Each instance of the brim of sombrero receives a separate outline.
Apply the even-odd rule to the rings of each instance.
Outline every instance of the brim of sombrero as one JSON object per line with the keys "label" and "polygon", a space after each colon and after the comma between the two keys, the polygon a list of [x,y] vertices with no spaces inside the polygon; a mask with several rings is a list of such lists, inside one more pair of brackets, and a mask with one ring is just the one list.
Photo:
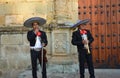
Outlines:
{"label": "brim of sombrero", "polygon": [[75,24],[70,27],[73,28],[80,26],[78,25],[80,25],[88,23],[90,20],[91,19],[86,19],[84,20],[80,20]]}
{"label": "brim of sombrero", "polygon": [[38,17],[33,17],[28,19],[24,22],[24,26],[27,27],[32,27],[32,23],[37,22],[39,23],[39,26],[43,25],[47,22],[46,21],[44,18]]}

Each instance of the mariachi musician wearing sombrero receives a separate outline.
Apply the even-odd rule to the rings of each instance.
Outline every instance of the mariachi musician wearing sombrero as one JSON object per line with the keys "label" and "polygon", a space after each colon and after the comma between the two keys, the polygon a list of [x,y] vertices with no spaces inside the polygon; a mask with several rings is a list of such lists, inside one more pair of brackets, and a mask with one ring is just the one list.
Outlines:
{"label": "mariachi musician wearing sombrero", "polygon": [[46,23],[46,20],[42,18],[38,17],[33,17],[29,19],[24,22],[24,26],[28,27],[32,27],[33,29],[29,31],[28,30],[27,37],[27,38],[30,43],[30,48],[31,58],[32,70],[32,74],[33,78],[37,78],[37,59],[38,59],[42,69],[42,78],[47,78],[46,71],[46,64],[47,60],[46,55],[46,50],[42,48],[44,47],[48,44],[47,37],[45,32],[40,30],[39,27],[40,26]]}
{"label": "mariachi musician wearing sombrero", "polygon": [[78,27],[78,30],[73,32],[72,34],[72,38],[71,43],[76,46],[77,46],[78,54],[79,62],[80,74],[80,78],[85,78],[84,74],[85,72],[85,60],[87,63],[90,76],[90,78],[95,78],[94,74],[94,70],[92,58],[92,55],[90,46],[91,44],[94,40],[89,30],[85,29],[85,24],[89,22],[89,19],[84,19],[86,20],[80,20],[75,24],[71,27],[74,28]]}

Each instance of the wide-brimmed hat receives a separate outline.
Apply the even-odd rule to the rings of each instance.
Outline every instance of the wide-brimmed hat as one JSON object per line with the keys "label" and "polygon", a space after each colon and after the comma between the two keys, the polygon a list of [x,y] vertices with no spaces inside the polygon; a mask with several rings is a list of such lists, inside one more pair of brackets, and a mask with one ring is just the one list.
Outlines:
{"label": "wide-brimmed hat", "polygon": [[77,20],[79,21],[75,24],[70,27],[73,28],[74,28],[80,25],[88,23],[90,20],[91,19],[85,19],[83,20]]}
{"label": "wide-brimmed hat", "polygon": [[39,26],[43,25],[47,22],[46,21],[44,18],[38,17],[33,17],[28,19],[24,22],[24,26],[28,27],[32,27],[32,23],[37,22],[39,23]]}

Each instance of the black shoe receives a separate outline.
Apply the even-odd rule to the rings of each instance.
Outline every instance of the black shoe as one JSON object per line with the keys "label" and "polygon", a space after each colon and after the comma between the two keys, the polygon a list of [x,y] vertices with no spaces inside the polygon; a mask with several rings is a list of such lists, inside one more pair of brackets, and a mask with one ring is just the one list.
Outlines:
{"label": "black shoe", "polygon": [[95,78],[95,76],[90,76],[90,78]]}
{"label": "black shoe", "polygon": [[84,78],[84,76],[80,76],[80,78]]}

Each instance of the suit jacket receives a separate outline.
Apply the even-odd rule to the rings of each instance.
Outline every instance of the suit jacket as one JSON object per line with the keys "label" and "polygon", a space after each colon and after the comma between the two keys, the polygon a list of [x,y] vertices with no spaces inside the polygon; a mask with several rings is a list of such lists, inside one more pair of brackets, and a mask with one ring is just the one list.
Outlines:
{"label": "suit jacket", "polygon": [[[28,41],[30,42],[30,46],[35,46],[36,39],[36,35],[33,30],[29,31],[28,30],[27,37]],[[45,43],[45,47],[48,43],[46,33],[43,31],[38,30],[41,32],[41,37],[40,35],[41,39],[41,43]]]}
{"label": "suit jacket", "polygon": [[[83,49],[84,48],[84,44],[82,43],[82,39],[79,28],[78,30],[73,32],[72,34],[72,38],[71,43],[76,46],[77,46],[79,52],[79,49]],[[89,42],[89,47],[90,45],[94,40],[89,30],[85,30],[87,31],[87,35]]]}

